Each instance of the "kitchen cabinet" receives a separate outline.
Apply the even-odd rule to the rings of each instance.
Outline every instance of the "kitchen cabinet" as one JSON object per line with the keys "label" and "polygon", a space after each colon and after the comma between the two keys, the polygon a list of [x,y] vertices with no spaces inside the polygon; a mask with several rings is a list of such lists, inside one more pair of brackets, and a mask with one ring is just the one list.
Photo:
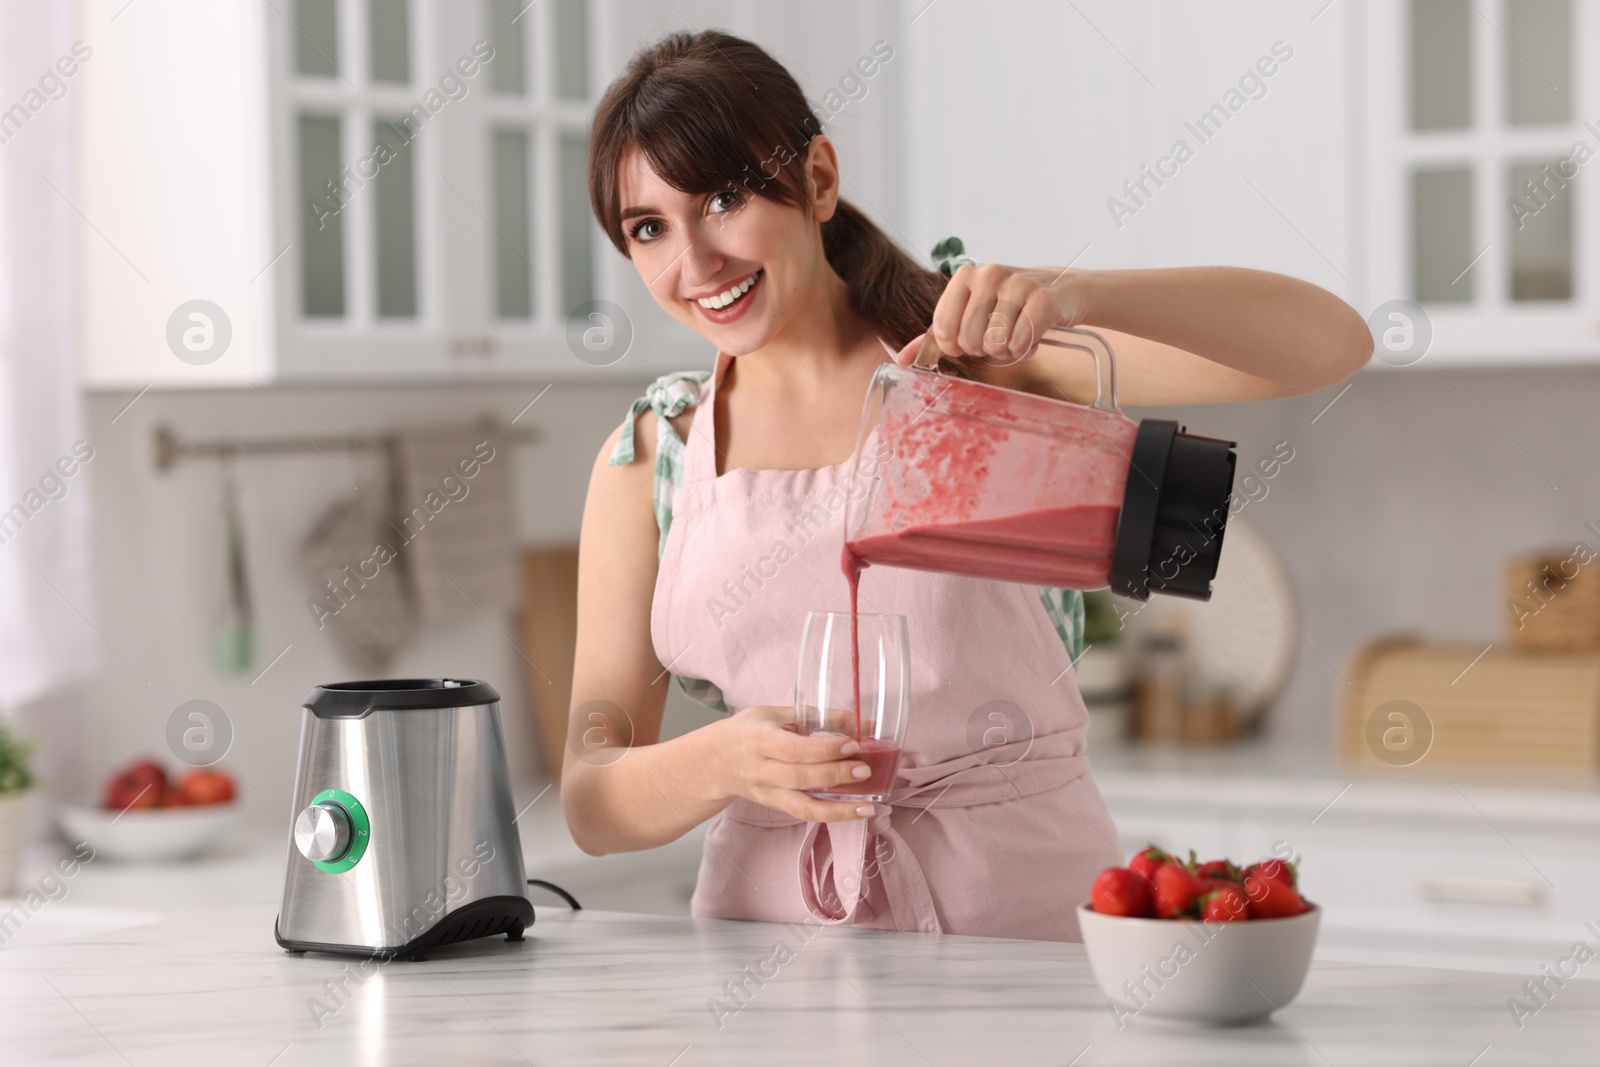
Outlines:
{"label": "kitchen cabinet", "polygon": [[[1286,5],[1257,0],[1221,5],[1088,1],[1071,5],[1032,5],[1023,38],[997,27],[980,6],[937,6],[910,28],[919,86],[907,109],[913,234],[958,233],[978,259],[1102,269],[1222,263],[1279,271],[1323,285],[1396,334],[1399,351],[1381,352],[1372,366],[1522,364],[1600,360],[1600,113],[1600,7],[1598,0],[1380,0]],[[1390,318],[1390,301],[1419,303],[1424,314]]]}
{"label": "kitchen cabinet", "polygon": [[[585,172],[589,103],[626,48],[609,3],[415,0],[257,0],[225,5],[169,0],[127,11],[91,2],[84,19],[97,47],[83,69],[76,201],[83,219],[84,379],[91,387],[200,386],[359,380],[642,377],[682,364],[692,340],[654,307],[636,276],[600,233],[589,210]],[[181,73],[161,56],[184,54]]]}
{"label": "kitchen cabinet", "polygon": [[[668,0],[249,0],[226,4],[179,0],[128,7],[116,0],[79,0],[88,56],[72,86],[80,120],[76,175],[68,196],[81,220],[83,380],[92,388],[205,387],[344,381],[581,380],[639,379],[710,362],[706,342],[658,308],[630,263],[617,253],[592,219],[586,181],[587,127],[594,100],[640,44],[684,26],[724,25],[767,43],[807,75],[836,78],[873,45],[871,33],[890,5],[829,0],[799,16],[756,3],[674,3]],[[841,118],[852,154],[877,156],[886,114],[858,134]],[[892,182],[857,178],[881,201]]]}
{"label": "kitchen cabinet", "polygon": [[1364,164],[1357,177],[1367,202],[1364,230],[1369,301],[1373,306],[1396,297],[1419,302],[1428,314],[1433,336],[1430,358],[1463,363],[1591,360],[1600,355],[1600,211],[1595,210],[1600,131],[1600,4],[1590,0],[1416,0],[1410,3],[1368,3],[1353,13],[1364,49]]}

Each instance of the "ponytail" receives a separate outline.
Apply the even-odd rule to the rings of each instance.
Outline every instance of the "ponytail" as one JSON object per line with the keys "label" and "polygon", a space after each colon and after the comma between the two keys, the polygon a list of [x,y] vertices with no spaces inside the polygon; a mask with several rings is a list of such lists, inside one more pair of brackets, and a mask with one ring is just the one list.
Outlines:
{"label": "ponytail", "polygon": [[936,272],[919,267],[893,240],[852,204],[840,198],[833,216],[821,225],[824,252],[831,267],[845,282],[853,309],[876,331],[899,349],[927,329],[947,279]]}

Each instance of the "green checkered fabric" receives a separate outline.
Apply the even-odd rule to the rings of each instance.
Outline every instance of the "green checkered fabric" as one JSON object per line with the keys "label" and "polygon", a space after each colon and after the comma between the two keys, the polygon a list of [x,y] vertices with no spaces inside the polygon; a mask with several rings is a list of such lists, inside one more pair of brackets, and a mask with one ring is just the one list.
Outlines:
{"label": "green checkered fabric", "polygon": [[[650,383],[644,396],[633,401],[619,438],[608,460],[611,465],[627,464],[635,459],[634,424],[637,417],[647,406],[655,412],[657,419],[657,443],[653,485],[653,506],[658,526],[658,561],[663,551],[672,519],[672,493],[682,482],[686,446],[668,420],[700,401],[704,384],[711,378],[713,370],[668,373]],[[710,681],[674,674],[675,679],[687,694],[722,714],[730,712],[719,688]]]}
{"label": "green checkered fabric", "polygon": [[[712,370],[672,372],[650,383],[645,395],[633,401],[617,443],[607,461],[612,465],[628,464],[635,458],[634,425],[637,416],[647,407],[657,415],[657,453],[654,474],[653,506],[659,529],[658,560],[664,549],[672,518],[671,503],[673,491],[682,483],[685,445],[668,420],[699,402],[706,382],[712,377]],[[1042,604],[1075,664],[1082,653],[1086,611],[1081,591],[1038,586]],[[719,688],[710,681],[673,674],[683,691],[723,715],[729,712]],[[951,236],[934,247],[933,256],[937,270],[948,276],[962,264],[976,262],[966,255],[961,239]]]}

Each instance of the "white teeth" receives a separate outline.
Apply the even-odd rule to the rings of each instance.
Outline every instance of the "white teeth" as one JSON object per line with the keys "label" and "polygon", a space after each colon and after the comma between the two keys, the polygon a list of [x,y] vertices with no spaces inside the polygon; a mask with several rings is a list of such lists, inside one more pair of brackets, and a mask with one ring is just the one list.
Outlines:
{"label": "white teeth", "polygon": [[746,292],[757,279],[761,272],[757,271],[740,283],[712,297],[704,298],[699,298],[697,302],[703,307],[714,310],[727,306]]}

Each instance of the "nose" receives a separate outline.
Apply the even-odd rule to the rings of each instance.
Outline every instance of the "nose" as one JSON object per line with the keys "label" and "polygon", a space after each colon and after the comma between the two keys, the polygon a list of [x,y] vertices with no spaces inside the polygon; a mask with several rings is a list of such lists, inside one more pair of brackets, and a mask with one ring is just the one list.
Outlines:
{"label": "nose", "polygon": [[702,289],[719,277],[724,269],[726,260],[705,236],[692,233],[687,240],[687,245],[682,255],[681,264],[683,288],[687,290]]}

